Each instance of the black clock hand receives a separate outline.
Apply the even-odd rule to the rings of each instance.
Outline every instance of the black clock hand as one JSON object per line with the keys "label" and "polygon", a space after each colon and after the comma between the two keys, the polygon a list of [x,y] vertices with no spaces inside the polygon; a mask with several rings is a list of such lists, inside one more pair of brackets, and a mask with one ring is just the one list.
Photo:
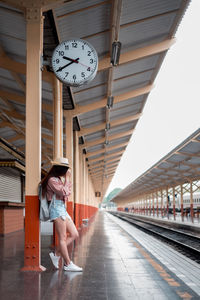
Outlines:
{"label": "black clock hand", "polygon": [[78,63],[88,68],[90,68],[90,67],[78,61],[65,56],[61,57],[63,58],[70,61]]}
{"label": "black clock hand", "polygon": [[74,59],[64,56],[62,58],[66,59],[72,62],[78,63],[78,61],[77,60],[79,59],[74,60]]}
{"label": "black clock hand", "polygon": [[56,72],[60,72],[61,71],[66,67],[74,63],[78,63],[79,58],[75,59],[77,60],[74,60],[67,64],[61,67],[57,70],[56,71]]}

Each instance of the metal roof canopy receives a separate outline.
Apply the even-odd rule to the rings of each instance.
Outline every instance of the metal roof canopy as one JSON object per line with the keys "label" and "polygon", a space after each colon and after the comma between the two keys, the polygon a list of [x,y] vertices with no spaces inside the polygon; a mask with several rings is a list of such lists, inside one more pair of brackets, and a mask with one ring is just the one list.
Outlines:
{"label": "metal roof canopy", "polygon": [[135,180],[119,193],[112,201],[116,202],[126,200],[135,197],[149,193],[162,188],[171,187],[190,182],[190,181],[199,180],[200,178],[200,128],[197,130],[185,140],[143,174]]}
{"label": "metal roof canopy", "polygon": [[[44,12],[45,17],[44,36],[44,59],[50,62],[52,52],[58,41],[62,42],[72,37],[86,39],[96,48],[99,58],[99,67],[97,76],[90,84],[77,88],[64,87],[63,108],[71,111],[72,115],[77,122],[74,122],[74,130],[79,130],[79,137],[83,144],[80,146],[86,155],[87,164],[96,190],[101,190],[103,195],[111,181],[117,167],[140,117],[156,76],[159,70],[167,51],[174,42],[174,37],[178,26],[190,1],[186,0],[123,0],[108,1],[98,0],[82,1],[78,0],[70,1],[42,1],[49,4],[52,10]],[[27,1],[17,3],[13,0],[5,0],[0,5],[0,11],[1,25],[0,29],[1,39],[0,64],[0,135],[18,149],[24,152],[25,104],[25,90],[26,78],[25,74],[26,50],[26,25],[24,11],[20,6]],[[51,67],[44,67],[42,90],[42,108],[43,112],[42,135],[43,165],[47,168],[52,155],[52,87],[49,80],[52,75]],[[120,41],[122,46],[119,65],[112,66],[111,62],[112,45],[114,41]],[[108,97],[114,97],[112,107],[108,106]],[[93,172],[98,168],[100,172]]]}

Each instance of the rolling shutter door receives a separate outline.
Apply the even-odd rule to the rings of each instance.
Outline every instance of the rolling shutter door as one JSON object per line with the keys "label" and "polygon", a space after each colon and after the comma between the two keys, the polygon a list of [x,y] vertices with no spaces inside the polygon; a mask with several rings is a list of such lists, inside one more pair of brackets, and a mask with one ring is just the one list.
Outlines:
{"label": "rolling shutter door", "polygon": [[1,167],[0,170],[0,201],[6,201],[17,202],[21,202],[21,184],[20,173],[17,171],[11,168]]}

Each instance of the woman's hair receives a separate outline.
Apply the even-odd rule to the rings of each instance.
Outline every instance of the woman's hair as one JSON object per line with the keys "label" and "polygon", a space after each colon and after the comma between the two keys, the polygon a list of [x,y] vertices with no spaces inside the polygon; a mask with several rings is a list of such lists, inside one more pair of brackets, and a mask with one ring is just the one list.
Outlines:
{"label": "woman's hair", "polygon": [[55,177],[64,176],[68,170],[69,168],[70,167],[64,166],[54,165],[50,170],[48,174],[45,176],[41,182],[42,188],[42,194],[44,195],[46,193],[48,181],[51,177]]}

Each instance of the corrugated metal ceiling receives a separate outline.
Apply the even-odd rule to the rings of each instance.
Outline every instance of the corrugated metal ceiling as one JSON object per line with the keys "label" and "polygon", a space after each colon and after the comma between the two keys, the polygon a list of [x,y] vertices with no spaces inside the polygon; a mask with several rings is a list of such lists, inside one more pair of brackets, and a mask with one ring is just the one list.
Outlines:
{"label": "corrugated metal ceiling", "polygon": [[[86,155],[93,152],[93,156],[87,156],[87,162],[89,169],[101,166],[102,170],[98,175],[91,174],[95,188],[105,193],[121,157],[129,140],[133,131],[136,127],[154,80],[158,72],[166,53],[172,42],[171,41],[190,1],[180,0],[121,0],[109,1],[91,0],[87,1],[75,0],[60,4],[49,11],[44,13],[45,17],[44,30],[44,59],[50,62],[53,49],[57,43],[73,37],[87,39],[98,52],[99,60],[99,71],[95,79],[87,85],[77,88],[70,88],[64,85],[63,107],[67,110],[73,110],[74,118],[74,130],[79,130],[79,136],[84,144],[80,146]],[[0,135],[9,141],[14,147],[18,147],[24,152],[24,144],[22,144],[24,134],[25,94],[26,77],[24,71],[12,72],[6,68],[5,64],[1,59],[0,70],[0,116],[1,120]],[[23,11],[1,3],[0,10],[1,58],[7,57],[17,62],[25,64],[26,60],[26,23]],[[49,150],[52,144],[52,103],[53,99],[52,88],[49,82],[43,81],[42,91],[43,105],[43,154],[47,153],[50,159],[53,151]],[[116,39],[122,43],[121,55],[119,65],[114,67],[110,64],[111,46]],[[114,96],[114,103],[110,109],[107,105],[108,96]],[[107,176],[105,171],[108,166],[113,167],[113,171]],[[45,72],[52,72],[51,66],[47,66]],[[44,154],[44,159],[48,168],[48,160]],[[99,150],[106,151],[99,154]],[[113,150],[108,149],[115,146]]]}

